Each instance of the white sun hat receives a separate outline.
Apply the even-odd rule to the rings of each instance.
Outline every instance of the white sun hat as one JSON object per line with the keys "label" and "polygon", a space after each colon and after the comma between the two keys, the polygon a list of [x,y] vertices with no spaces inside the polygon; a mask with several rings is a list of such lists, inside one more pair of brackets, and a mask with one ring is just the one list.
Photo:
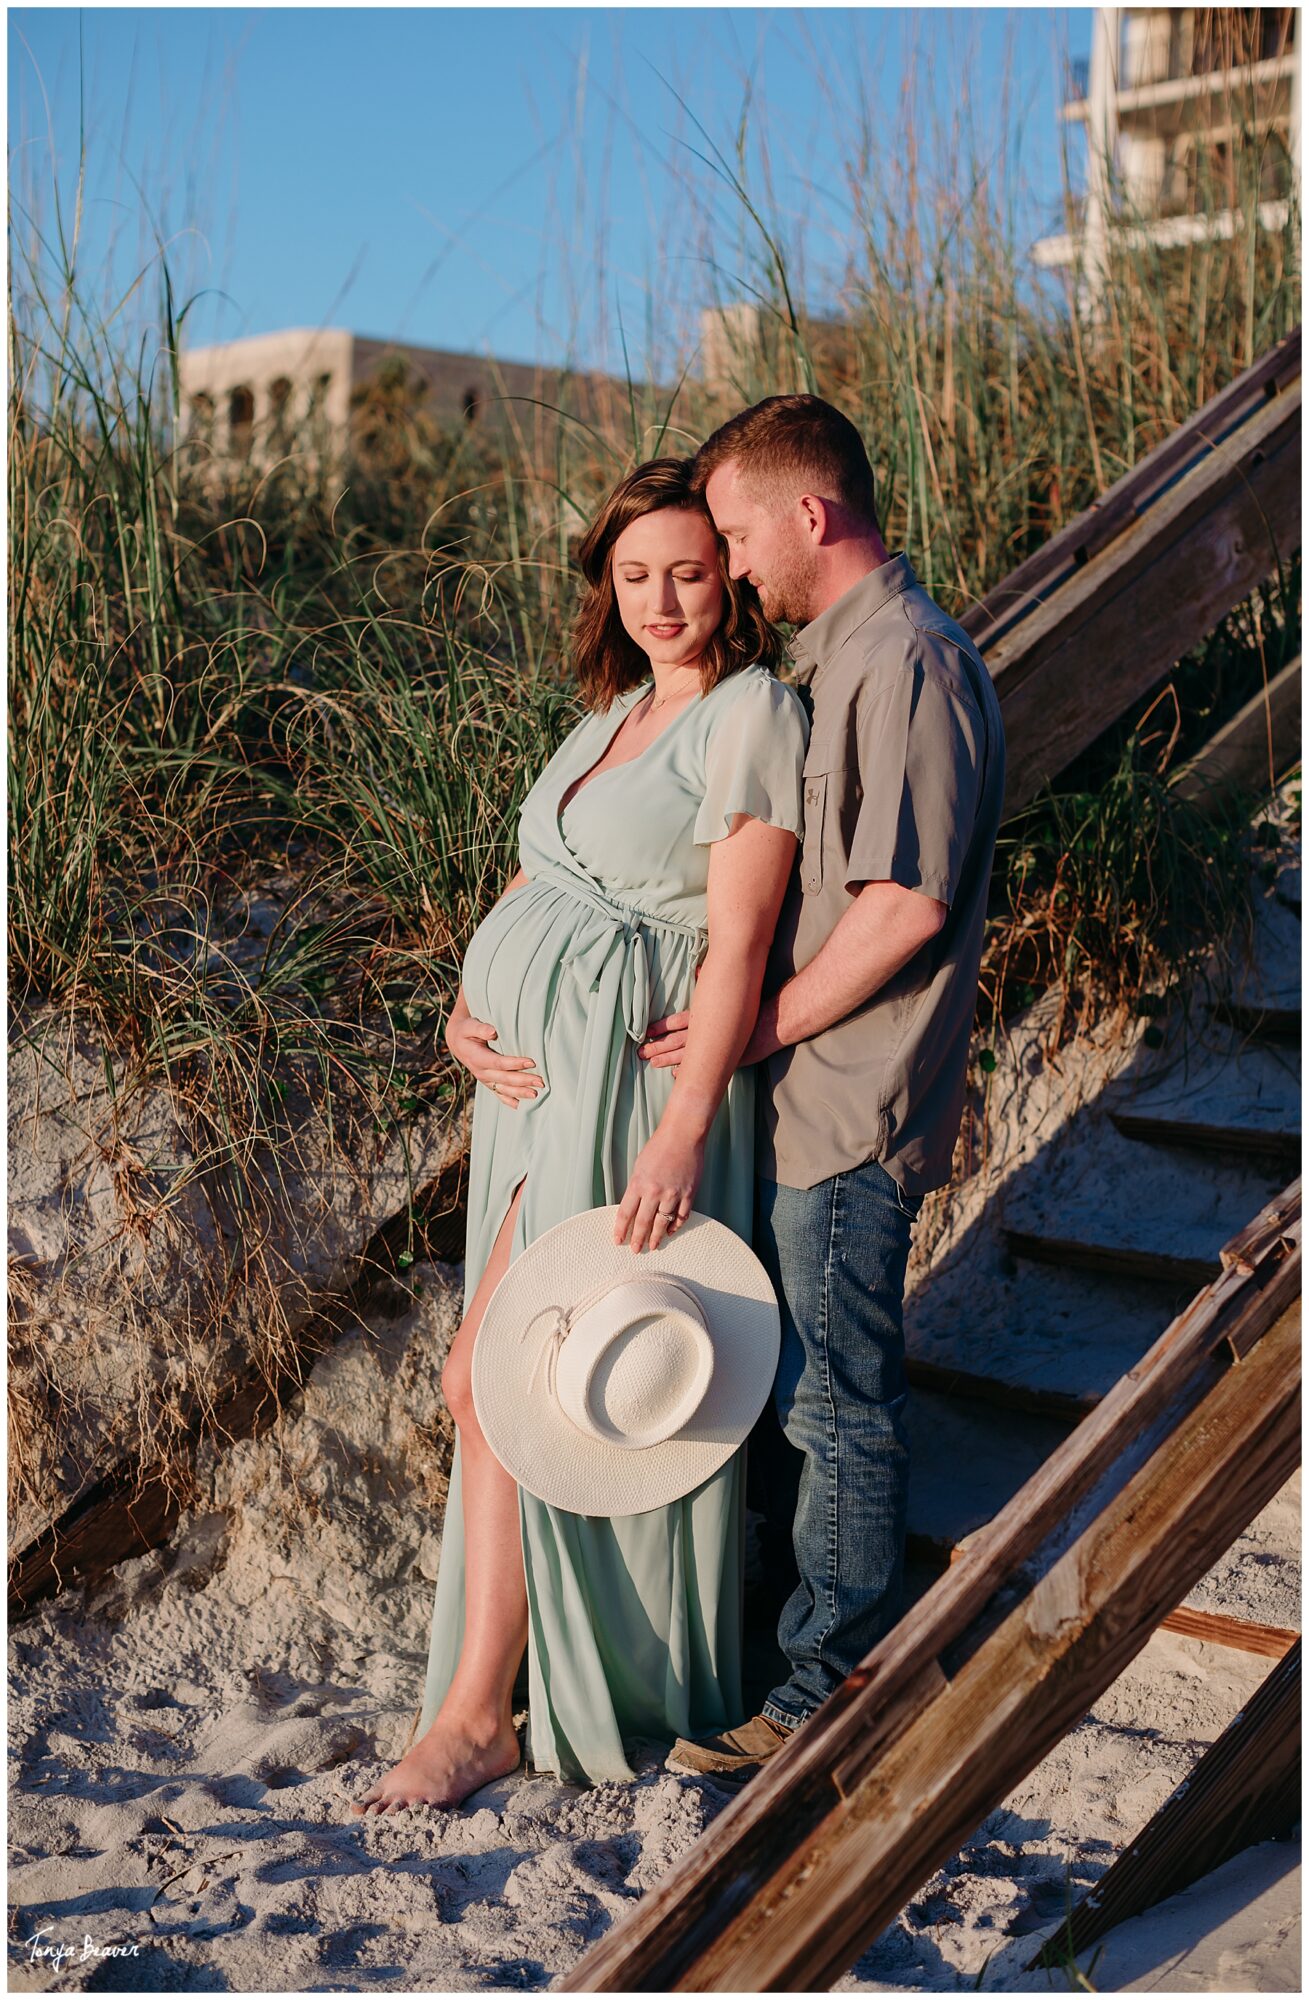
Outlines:
{"label": "white sun hat", "polygon": [[488,1303],[474,1344],[471,1387],[479,1425],[494,1455],[528,1493],[563,1510],[595,1516],[638,1515],[689,1494],[721,1467],[744,1440],[771,1392],[779,1354],[780,1314],[772,1283],[749,1244],[715,1219],[695,1211],[658,1248],[639,1252],[613,1241],[617,1204],[576,1215],[551,1228],[513,1259]]}

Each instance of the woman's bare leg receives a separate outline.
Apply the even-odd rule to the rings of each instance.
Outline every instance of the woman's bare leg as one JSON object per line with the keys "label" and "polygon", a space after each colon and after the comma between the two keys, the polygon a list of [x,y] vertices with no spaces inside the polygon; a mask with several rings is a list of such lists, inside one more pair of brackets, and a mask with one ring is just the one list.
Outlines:
{"label": "woman's bare leg", "polygon": [[490,1258],[452,1346],[442,1375],[443,1388],[459,1432],[465,1544],[465,1632],[459,1663],[444,1702],[425,1736],[351,1809],[355,1814],[392,1812],[414,1803],[457,1805],[474,1790],[516,1768],[521,1754],[512,1721],[512,1691],[527,1639],[527,1601],[522,1556],[517,1485],[489,1449],[477,1423],[471,1395],[471,1353],[487,1302],[506,1268],[524,1182],[520,1183],[501,1225]]}

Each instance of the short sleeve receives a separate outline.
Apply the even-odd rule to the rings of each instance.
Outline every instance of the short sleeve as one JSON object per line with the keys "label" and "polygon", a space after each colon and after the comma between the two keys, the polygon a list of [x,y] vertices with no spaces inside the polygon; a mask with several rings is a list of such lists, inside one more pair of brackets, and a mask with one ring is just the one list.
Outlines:
{"label": "short sleeve", "polygon": [[984,725],[975,705],[924,665],[921,655],[903,664],[861,702],[858,717],[859,758],[864,791],[849,847],[844,886],[852,891],[865,882],[889,880],[950,904],[956,895],[981,796],[985,757]]}
{"label": "short sleeve", "polygon": [[708,844],[731,834],[733,815],[744,814],[783,828],[800,837],[803,831],[803,767],[808,738],[808,719],[796,693],[764,670],[744,669],[730,701],[713,720],[705,752],[705,792],[694,824],[693,843]]}

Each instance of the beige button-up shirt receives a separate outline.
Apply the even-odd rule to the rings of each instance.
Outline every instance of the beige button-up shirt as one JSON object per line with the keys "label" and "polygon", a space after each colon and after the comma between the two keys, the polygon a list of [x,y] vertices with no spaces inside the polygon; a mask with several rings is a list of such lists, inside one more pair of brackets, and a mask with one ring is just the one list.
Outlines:
{"label": "beige button-up shirt", "polygon": [[814,958],[863,883],[888,879],[948,904],[944,926],[884,986],[842,1020],[808,1040],[781,1050],[760,1068],[758,1172],[800,1189],[876,1158],[910,1195],[924,1193],[947,1182],[962,1112],[989,883],[1004,788],[1004,739],[998,701],[981,656],[962,628],[935,603],[902,552],[868,574],[798,634],[791,646],[812,724],[804,771],[805,836],[772,945],[764,992],[772,993]]}

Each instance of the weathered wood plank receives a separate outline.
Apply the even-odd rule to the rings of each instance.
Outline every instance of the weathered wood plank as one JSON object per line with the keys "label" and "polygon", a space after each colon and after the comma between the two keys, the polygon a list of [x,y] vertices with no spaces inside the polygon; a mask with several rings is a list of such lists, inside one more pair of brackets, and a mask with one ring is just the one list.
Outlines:
{"label": "weathered wood plank", "polygon": [[1179,1635],[1277,1659],[1282,1658],[1299,1640],[1300,1634],[1287,1628],[1249,1621],[1215,1612],[1195,1610],[1180,1606],[1162,1621],[1162,1627]]}
{"label": "weathered wood plank", "polygon": [[1126,531],[1170,482],[1222,443],[1265,403],[1286,391],[1301,375],[1301,330],[1297,327],[1196,411],[1076,517],[961,615],[961,622],[984,651],[1076,571]]}
{"label": "weathered wood plank", "polygon": [[[877,1913],[858,1935],[870,1937],[932,1868],[943,1836],[947,1854],[1012,1782],[996,1765],[997,1748],[1038,1761],[1048,1744],[992,1699],[993,1668],[1030,1651],[1014,1634],[1095,1632],[1112,1679],[1124,1628],[1112,1615],[1112,1595],[1089,1626],[1075,1610],[1084,1580],[1145,1556],[1165,1569],[1157,1591],[1135,1589],[1130,1630],[1133,1651],[1177,1602],[1288,1475],[1299,1437],[1294,1411],[1268,1405],[1270,1396],[1296,1400],[1299,1318],[1288,1311],[1300,1288],[1298,1182],[1241,1234],[1243,1253],[1178,1318],[973,1542],[968,1559],[952,1566],[624,1923],[587,1955],[575,1973],[574,1990],[653,1990],[725,1983],[760,1991],[833,1974],[858,1954],[854,1935],[870,1910]],[[741,1922],[755,1906],[775,1909],[774,1885],[798,1894],[804,1875],[791,1866],[833,1831],[833,1793],[886,1803],[885,1787],[862,1781],[911,1741],[954,1741],[950,1717],[938,1704],[965,1679],[1001,1735],[962,1767],[954,1760],[941,1800],[920,1770],[903,1795],[939,1810],[926,1845],[896,1818],[890,1857],[882,1834],[864,1820],[852,1850],[814,1857],[813,1880],[839,1885],[843,1920],[832,1925],[835,1954],[817,1949],[806,1921],[800,1958],[790,1950],[799,1933],[784,1921],[778,1936],[780,1959],[761,1979],[751,1943],[736,1954]],[[1036,1644],[1037,1680],[1073,1708],[1045,1715],[1053,1740],[1086,1709],[1090,1676],[1061,1677]],[[1200,1483],[1217,1522],[1159,1475],[1164,1463]],[[1116,1538],[1110,1569],[1082,1560],[1111,1522]],[[1156,1520],[1161,1496],[1180,1507],[1182,1525]],[[1230,1366],[1239,1342],[1248,1348],[1244,1366]],[[1272,1328],[1272,1367],[1263,1355]]]}
{"label": "weathered wood plank", "polygon": [[1297,1638],[1239,1716],[1203,1754],[1194,1770],[1138,1834],[1025,1969],[1065,1962],[1121,1923],[1192,1884],[1249,1845],[1285,1833],[1299,1816],[1301,1749],[1301,1646]]}
{"label": "weathered wood plank", "polygon": [[1198,642],[1300,543],[1300,412],[1298,383],[1252,419],[1225,447],[1186,472],[1115,542],[1077,571],[1015,628],[987,647],[985,655],[1003,710],[1007,744],[1005,812],[1017,812]]}
{"label": "weathered wood plank", "polygon": [[1199,753],[1177,771],[1172,781],[1175,793],[1209,810],[1216,808],[1234,791],[1261,794],[1271,790],[1300,755],[1301,717],[1301,659],[1297,656],[1211,738]]}
{"label": "weathered wood plank", "polygon": [[1201,1287],[1216,1275],[1216,1265],[1207,1259],[1173,1256],[1168,1253],[1053,1236],[1037,1232],[1006,1228],[1002,1233],[1013,1255],[1066,1268],[1092,1270],[1186,1287]]}
{"label": "weathered wood plank", "polygon": [[[1100,549],[1030,607],[1022,623],[987,641],[986,658],[998,686],[1003,675],[1010,693],[1024,684],[1066,639],[1070,625],[1080,626],[1106,592],[1111,600],[1150,575],[1161,556],[1171,551],[1178,537],[1199,532],[1223,548],[1224,537],[1212,533],[1213,518],[1221,521],[1238,466],[1259,474],[1270,460],[1294,452],[1299,434],[1301,385],[1298,379],[1275,403],[1260,405],[1225,442],[1221,452],[1199,452],[1178,479],[1167,484],[1152,505],[1134,512],[1112,544]],[[1270,517],[1262,523],[1260,557],[1275,568],[1277,554],[1291,552],[1269,544],[1277,523]],[[1225,561],[1239,563],[1250,551],[1227,549]],[[1293,502],[1288,518],[1292,531],[1298,526],[1298,508]]]}
{"label": "weathered wood plank", "polygon": [[700,1990],[792,1990],[830,1984],[874,1938],[924,1879],[957,1849],[991,1806],[1040,1761],[1146,1643],[1177,1583],[1191,1580],[1275,1492],[1297,1460],[1299,1335],[1288,1329],[1261,1342],[1244,1370],[1229,1377],[1146,1464],[1114,1503],[925,1708],[854,1777],[855,1784],[819,1831],[770,1879],[765,1893],[715,1939],[680,1985]]}
{"label": "weathered wood plank", "polygon": [[[1299,1317],[1288,1314],[1175,1423],[1169,1414],[1106,1503],[1082,1510],[1063,1546],[1026,1591],[962,1647],[938,1649],[916,1678],[838,1758],[827,1741],[828,1796],[817,1796],[810,1735],[826,1711],[815,1717],[723,1814],[671,1875],[574,1969],[571,1990],[813,1991],[830,1985],[1007,1791],[1034,1767],[1133,1658],[1162,1619],[1288,1478],[1299,1456]],[[939,1585],[915,1609],[929,1624]],[[860,1673],[871,1678],[877,1652]]]}

